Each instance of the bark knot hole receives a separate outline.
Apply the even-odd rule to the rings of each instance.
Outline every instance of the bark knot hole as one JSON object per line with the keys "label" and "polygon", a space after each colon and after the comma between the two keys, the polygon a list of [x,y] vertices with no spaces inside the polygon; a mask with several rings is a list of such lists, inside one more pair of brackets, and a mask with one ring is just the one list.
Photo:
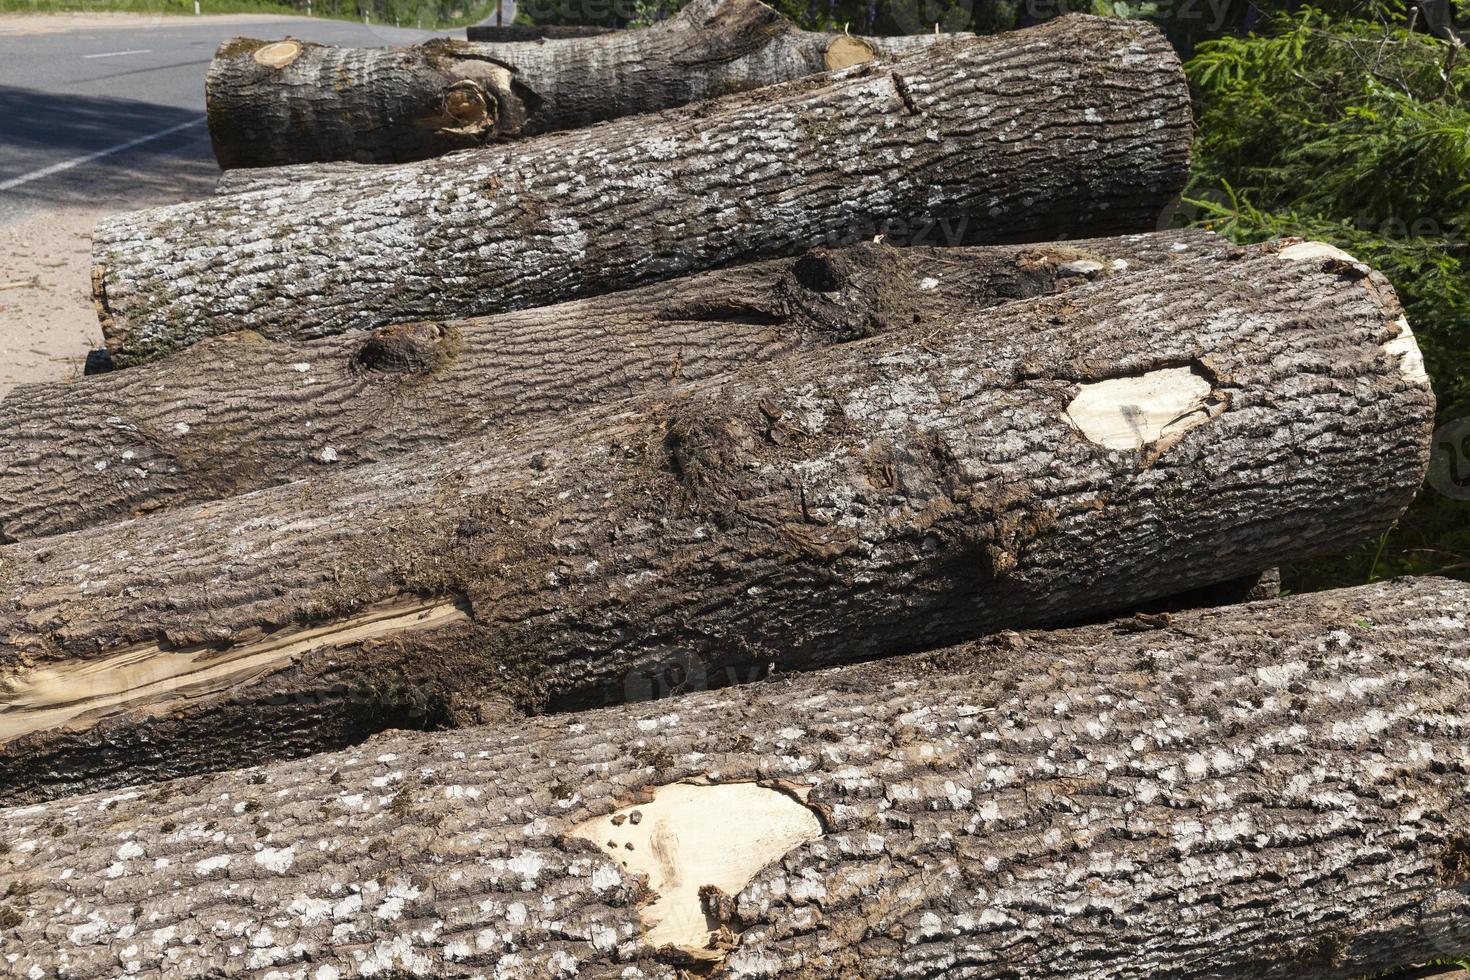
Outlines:
{"label": "bark knot hole", "polygon": [[807,253],[796,261],[793,271],[796,280],[805,288],[821,292],[838,292],[847,284],[847,272],[843,262],[830,249],[818,248]]}
{"label": "bark knot hole", "polygon": [[624,870],[644,876],[652,894],[639,910],[647,944],[656,948],[667,945],[699,960],[722,959],[720,908],[724,903],[710,901],[714,895],[735,896],[761,872],[794,849],[823,836],[823,826],[805,798],[810,788],[771,787],[750,782],[712,785],[700,782],[680,782],[653,788],[647,800],[583,822],[572,830],[572,836],[587,840]]}
{"label": "bark knot hole", "polygon": [[391,325],[375,330],[353,356],[353,367],[358,370],[390,374],[427,374],[439,369],[452,355],[449,342],[451,333],[441,324],[417,322]]}
{"label": "bark knot hole", "polygon": [[478,81],[463,79],[452,84],[445,90],[442,102],[443,113],[462,131],[481,130],[493,126],[496,119],[496,102],[490,98]]}
{"label": "bark knot hole", "polygon": [[1470,836],[1459,836],[1450,841],[1441,856],[1438,865],[1439,878],[1448,886],[1460,886],[1470,884]]}

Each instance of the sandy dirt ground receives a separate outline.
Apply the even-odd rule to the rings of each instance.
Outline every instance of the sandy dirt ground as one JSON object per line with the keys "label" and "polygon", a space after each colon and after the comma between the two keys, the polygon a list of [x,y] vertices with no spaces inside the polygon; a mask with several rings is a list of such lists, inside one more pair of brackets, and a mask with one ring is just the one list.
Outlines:
{"label": "sandy dirt ground", "polygon": [[57,380],[80,375],[88,351],[101,345],[101,333],[90,294],[90,235],[98,214],[92,210],[68,209],[33,216],[17,223],[0,226],[0,397],[20,383]]}
{"label": "sandy dirt ground", "polygon": [[208,193],[215,176],[196,164],[180,164],[181,179],[173,192],[154,192],[147,200],[109,201],[96,208],[60,206],[0,226],[0,398],[22,383],[60,381],[81,376],[88,352],[102,346],[102,334],[91,296],[91,233],[98,220],[108,214],[197,198]]}

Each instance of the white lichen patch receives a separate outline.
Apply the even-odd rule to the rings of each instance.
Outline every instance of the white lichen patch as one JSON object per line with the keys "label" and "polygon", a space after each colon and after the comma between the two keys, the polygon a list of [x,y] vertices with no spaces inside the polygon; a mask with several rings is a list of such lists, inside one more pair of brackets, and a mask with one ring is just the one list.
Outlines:
{"label": "white lichen patch", "polygon": [[1165,368],[1136,376],[1084,384],[1066,409],[1067,419],[1091,441],[1111,449],[1133,450],[1157,442],[1173,443],[1185,433],[1217,415],[1209,403],[1212,390],[1210,382],[1189,368]]}
{"label": "white lichen patch", "polygon": [[629,870],[647,876],[649,887],[656,896],[639,911],[649,946],[670,944],[697,956],[709,956],[708,942],[715,924],[706,918],[699,895],[701,887],[713,885],[729,896],[739,893],[757,874],[795,848],[822,836],[822,829],[813,812],[788,793],[750,783],[718,785],[675,783],[653,790],[653,799],[585,822],[574,829],[572,835],[590,841]]}

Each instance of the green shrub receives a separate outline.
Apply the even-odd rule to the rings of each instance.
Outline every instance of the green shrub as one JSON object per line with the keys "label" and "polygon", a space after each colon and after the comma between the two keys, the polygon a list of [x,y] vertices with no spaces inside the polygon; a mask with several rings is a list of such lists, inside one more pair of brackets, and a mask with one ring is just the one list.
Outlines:
{"label": "green shrub", "polygon": [[[1290,234],[1329,241],[1384,272],[1395,286],[1417,335],[1438,397],[1441,424],[1470,417],[1470,129],[1470,57],[1452,56],[1449,44],[1406,29],[1404,11],[1396,11],[1398,22],[1345,19],[1315,9],[1306,9],[1270,19],[1257,34],[1202,41],[1186,68],[1197,96],[1198,128],[1193,172],[1183,211],[1185,218],[1245,242]],[[1289,570],[1288,581],[1296,588],[1326,586],[1409,572],[1442,571],[1466,577],[1470,569],[1470,505],[1426,487],[1395,531],[1342,560]],[[1433,451],[1470,472],[1470,445],[1439,440]]]}

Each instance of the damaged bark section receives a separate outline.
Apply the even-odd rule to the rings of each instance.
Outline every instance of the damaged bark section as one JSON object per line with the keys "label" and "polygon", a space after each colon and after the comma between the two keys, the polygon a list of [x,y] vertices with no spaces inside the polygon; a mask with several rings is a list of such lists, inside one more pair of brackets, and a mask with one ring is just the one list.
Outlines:
{"label": "damaged bark section", "polygon": [[890,59],[934,45],[953,44],[972,35],[865,38],[803,31],[760,0],[697,0],[669,19],[646,29],[530,43],[471,43],[438,38],[407,48],[339,48],[290,40],[272,43],[239,37],[222,44],[211,65],[206,84],[210,132],[217,160],[224,170],[316,162],[398,163],[424,159],[502,139],[577,128],[623,116],[654,112],[884,58]]}
{"label": "damaged bark section", "polygon": [[287,345],[252,334],[226,335],[170,359],[68,385],[37,385],[14,391],[0,405],[0,541],[25,539],[120,520],[181,503],[224,497],[319,474],[324,467],[376,462],[575,411],[590,411],[796,352],[818,350],[878,333],[957,318],[990,306],[1189,261],[1225,263],[1240,250],[1208,232],[1182,232],[1023,246],[899,249],[870,243],[699,275],[622,293],[472,321],[398,324],[372,332]]}
{"label": "damaged bark section", "polygon": [[174,706],[210,696],[252,680],[321,649],[388,638],[405,631],[430,630],[468,621],[462,603],[452,600],[413,600],[384,604],[348,619],[300,629],[282,629],[258,639],[243,637],[227,645],[175,649],[160,644],[143,644],[102,658],[59,661],[0,680],[0,745],[37,731],[82,730],[105,724],[109,718],[143,710],[164,712]]}
{"label": "damaged bark section", "polygon": [[251,330],[273,340],[292,341],[403,322],[460,318],[526,308],[664,281],[701,270],[887,235],[891,243],[970,244],[1044,240],[1153,230],[1176,201],[1186,178],[1192,125],[1185,82],[1177,58],[1157,29],[1139,22],[1075,15],[1004,36],[934,44],[897,61],[858,66],[658,114],[380,170],[333,172],[315,180],[110,218],[94,234],[95,293],[107,297],[106,343],[119,367],[139,363],[221,333]]}
{"label": "damaged bark section", "polygon": [[[537,711],[677,692],[674,667],[708,685],[945,645],[995,630],[1072,622],[1346,547],[1387,527],[1412,497],[1426,468],[1434,410],[1429,386],[1404,372],[1396,301],[1383,277],[1322,260],[1287,261],[1269,244],[1232,263],[1184,263],[873,336],[629,400],[619,413],[544,420],[488,436],[216,502],[0,549],[0,666],[15,680],[60,661],[103,658],[141,642],[233,644],[252,631],[335,621],[402,595],[464,596],[470,621],[314,650],[255,680],[166,711],[138,711],[85,731],[35,732],[0,746],[0,794],[13,801],[234,764],[244,750],[264,759],[344,744],[374,725],[464,723],[513,705]],[[1191,364],[1206,365],[1221,413],[1169,440],[1116,450],[1089,439],[1066,414],[1084,384]],[[807,264],[812,281],[831,281],[828,263]]]}
{"label": "damaged bark section", "polygon": [[[353,750],[242,772],[4,811],[0,818],[0,934],[10,971],[80,980],[117,976],[485,974],[517,980],[569,975],[675,980],[680,976],[918,978],[966,973],[1082,980],[1176,977],[1350,978],[1470,947],[1470,874],[1466,874],[1470,706],[1470,586],[1423,577],[1166,618],[1143,630],[1128,622],[1046,633],[1008,633],[958,648],[642,705],[449,733],[385,735]],[[658,909],[697,885],[701,901],[692,951],[660,924]],[[715,810],[726,836],[717,842],[683,838],[688,808]]]}

